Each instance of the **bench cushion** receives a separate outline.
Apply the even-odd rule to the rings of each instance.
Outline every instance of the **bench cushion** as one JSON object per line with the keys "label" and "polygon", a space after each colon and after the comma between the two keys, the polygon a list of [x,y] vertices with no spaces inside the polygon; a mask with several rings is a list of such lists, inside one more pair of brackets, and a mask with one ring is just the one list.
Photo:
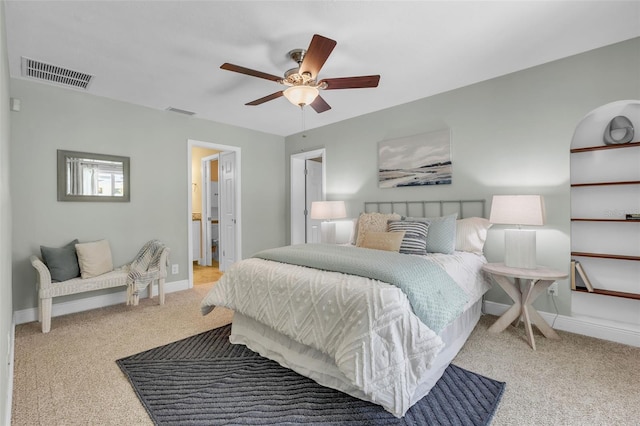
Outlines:
{"label": "bench cushion", "polygon": [[57,283],[45,288],[40,288],[39,295],[40,298],[48,298],[102,289],[123,286],[127,284],[128,267],[123,267],[99,276],[85,279],[81,278],[76,278]]}

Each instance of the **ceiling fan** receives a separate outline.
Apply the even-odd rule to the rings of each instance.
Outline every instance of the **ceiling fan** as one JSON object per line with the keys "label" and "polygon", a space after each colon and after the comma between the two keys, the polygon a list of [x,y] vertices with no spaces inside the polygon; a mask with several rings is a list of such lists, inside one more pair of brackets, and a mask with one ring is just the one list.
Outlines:
{"label": "ceiling fan", "polygon": [[362,88],[370,88],[377,87],[380,79],[379,75],[336,78],[317,80],[320,70],[335,47],[337,42],[331,39],[315,34],[312,39],[308,49],[295,49],[289,52],[288,56],[297,63],[298,67],[289,70],[284,73],[284,78],[225,62],[220,68],[226,70],[248,75],[273,81],[289,87],[285,89],[247,103],[244,105],[255,106],[285,96],[290,102],[301,107],[309,105],[319,114],[332,108],[327,103],[319,94],[319,90],[328,90]]}

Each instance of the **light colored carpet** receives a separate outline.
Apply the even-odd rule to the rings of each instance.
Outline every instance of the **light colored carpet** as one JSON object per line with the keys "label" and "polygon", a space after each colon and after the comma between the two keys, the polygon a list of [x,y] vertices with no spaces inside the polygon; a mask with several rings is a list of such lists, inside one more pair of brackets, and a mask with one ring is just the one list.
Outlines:
{"label": "light colored carpet", "polygon": [[204,317],[200,314],[199,303],[213,284],[196,286],[191,290],[166,294],[165,305],[157,305],[157,298],[140,300],[140,305],[136,307],[120,305],[53,318],[50,334],[42,334],[38,322],[16,326],[14,383],[12,425],[148,425],[152,423],[129,383],[115,362],[117,359],[178,340],[231,322],[232,311],[220,309]]}
{"label": "light colored carpet", "polygon": [[[139,307],[114,306],[82,313],[53,318],[51,332],[43,335],[37,322],[16,326],[13,410],[13,425],[147,425],[151,422],[124,375],[115,363],[117,359],[193,335],[230,322],[233,312],[220,309],[205,317],[200,316],[199,303],[212,284],[195,286],[192,290],[167,294],[165,306],[158,306],[156,299],[142,299]],[[488,333],[487,329],[496,318],[485,315],[454,362],[459,366],[508,384],[492,425],[636,425],[640,416],[640,349],[562,332],[560,341],[553,341],[536,334],[537,351],[532,351],[525,341],[523,329],[509,328],[499,335]]]}
{"label": "light colored carpet", "polygon": [[492,425],[573,425],[579,426],[614,425],[639,425],[640,415],[640,348],[628,346],[575,334],[559,331],[561,341],[545,339],[536,329],[535,337],[537,350],[533,351],[525,341],[525,332],[522,323],[519,328],[509,327],[500,334],[489,333],[488,329],[498,317],[487,315],[481,319],[474,332],[454,361],[456,365],[497,380],[506,382],[507,386],[500,406]]}

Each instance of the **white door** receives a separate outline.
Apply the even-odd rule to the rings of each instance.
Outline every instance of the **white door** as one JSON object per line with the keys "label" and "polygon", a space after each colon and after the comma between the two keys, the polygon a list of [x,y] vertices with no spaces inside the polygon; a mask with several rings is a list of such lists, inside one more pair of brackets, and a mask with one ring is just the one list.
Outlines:
{"label": "white door", "polygon": [[221,271],[225,271],[228,267],[236,261],[236,206],[235,193],[236,175],[235,152],[223,152],[219,154],[219,175],[220,225],[219,229],[220,235],[219,247],[220,251],[220,258],[219,263]]}
{"label": "white door", "polygon": [[291,182],[290,197],[290,224],[291,228],[290,245],[301,244],[306,243],[306,215],[305,211],[306,207],[306,183],[304,178],[306,159],[300,158],[296,155],[292,155],[291,160],[290,178]]}
{"label": "white door", "polygon": [[213,235],[211,225],[213,220],[218,220],[212,213],[218,211],[218,198],[214,195],[218,192],[216,182],[212,182],[211,177],[211,161],[218,160],[219,154],[205,157],[201,159],[202,175],[202,236],[201,249],[202,257],[199,265],[212,266],[212,245],[213,239],[218,237]]}
{"label": "white door", "polygon": [[311,204],[314,201],[323,201],[322,186],[322,162],[316,159],[306,160],[305,184],[306,186],[306,240],[307,243],[320,243],[321,241],[320,225],[321,221],[312,219],[310,218]]}
{"label": "white door", "polygon": [[[300,244],[312,242],[317,238],[312,234],[316,233],[319,242],[319,233],[318,224],[309,223],[308,219],[312,201],[324,200],[325,194],[325,149],[321,149],[303,153],[291,155],[290,170],[290,223],[291,229],[290,244]],[[308,161],[314,158],[318,161]]]}

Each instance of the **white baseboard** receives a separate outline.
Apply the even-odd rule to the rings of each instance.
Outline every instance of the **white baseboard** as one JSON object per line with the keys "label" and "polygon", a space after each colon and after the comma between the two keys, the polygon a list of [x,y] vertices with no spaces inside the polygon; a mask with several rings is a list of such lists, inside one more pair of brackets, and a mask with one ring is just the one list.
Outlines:
{"label": "white baseboard", "polygon": [[9,351],[8,353],[9,357],[7,369],[8,369],[7,382],[7,390],[6,388],[7,395],[5,405],[5,425],[11,425],[12,409],[13,380],[14,374],[14,358],[15,326],[15,317],[11,326],[11,331],[9,341]]}
{"label": "white baseboard", "polygon": [[[625,344],[633,346],[640,347],[640,326],[626,323],[610,321],[594,317],[584,316],[572,316],[558,315],[546,312],[538,312],[554,328],[560,330]],[[126,290],[98,296],[91,296],[76,300],[52,304],[52,317],[64,315],[126,302]],[[37,321],[38,317],[37,308],[29,308],[14,312],[14,319],[13,330],[19,324]],[[484,301],[484,313],[500,316],[511,306],[489,301]],[[189,286],[188,280],[170,282],[165,284],[165,293],[187,290]],[[13,332],[12,330],[11,345],[11,361],[13,358]],[[157,286],[154,286],[153,295],[157,295]],[[13,365],[9,371],[13,372]]]}
{"label": "white baseboard", "polygon": [[[55,303],[55,297],[52,307],[52,317],[64,315],[98,308],[122,303],[126,303],[127,295],[126,289],[118,292],[96,296],[90,296],[71,301],[59,303]],[[31,322],[38,320],[38,312],[37,307],[16,311],[14,314],[14,320],[15,324],[19,324]],[[165,294],[178,291],[189,289],[189,280],[182,280],[165,283]],[[157,296],[157,285],[153,285],[153,294]],[[140,295],[140,299],[146,297],[146,291]]]}
{"label": "white baseboard", "polygon": [[[612,321],[588,316],[572,316],[558,315],[546,312],[539,312],[543,319],[555,329],[588,336],[620,343],[632,346],[640,347],[640,326],[638,325]],[[488,314],[499,316],[503,314],[511,305],[507,305],[489,301],[484,301],[484,312]]]}

